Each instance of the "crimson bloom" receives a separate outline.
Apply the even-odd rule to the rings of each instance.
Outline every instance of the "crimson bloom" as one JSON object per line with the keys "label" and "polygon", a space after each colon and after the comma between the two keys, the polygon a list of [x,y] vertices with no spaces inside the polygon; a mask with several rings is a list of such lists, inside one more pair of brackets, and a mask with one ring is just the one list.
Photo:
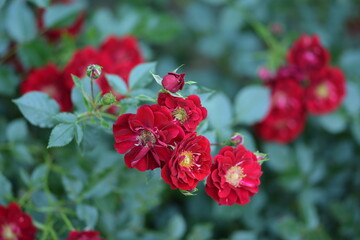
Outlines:
{"label": "crimson bloom", "polygon": [[197,186],[198,182],[204,179],[209,175],[212,161],[212,158],[210,152],[210,144],[207,138],[203,136],[196,136],[196,133],[191,133],[186,135],[183,141],[178,145],[176,147],[170,160],[166,162],[162,169],[161,175],[165,182],[169,184],[172,189],[192,190]]}
{"label": "crimson bloom", "polygon": [[322,68],[327,65],[330,59],[330,56],[328,52],[321,44],[319,38],[315,34],[314,36],[302,35],[294,44],[292,48],[288,52],[287,58],[290,63],[298,67],[302,71],[309,73],[320,70]]}
{"label": "crimson bloom", "polygon": [[115,141],[115,149],[121,154],[125,154],[124,158],[126,165],[130,168],[135,168],[141,171],[152,169],[162,166],[167,161],[171,158],[172,150],[171,146],[173,146],[184,138],[184,132],[181,127],[174,122],[170,110],[163,106],[155,105],[144,105],[139,107],[136,114],[124,114],[119,117],[113,126],[113,130]]}
{"label": "crimson bloom", "polygon": [[175,97],[167,93],[159,93],[158,98],[158,104],[161,106],[166,106],[171,112],[174,118],[179,125],[183,127],[186,132],[191,132],[195,131],[200,122],[207,117],[207,109],[201,105],[201,102],[199,97],[195,95],[191,95],[184,99],[179,97]]}
{"label": "crimson bloom", "polygon": [[250,151],[246,150],[243,145],[240,145],[235,148],[227,146],[221,149],[218,155],[214,159],[214,163],[211,169],[211,173],[207,179],[205,189],[206,193],[221,205],[228,205],[239,204],[243,205],[249,202],[251,197],[258,192],[258,187],[260,184],[260,177],[262,174],[261,167],[257,160],[257,157]]}
{"label": "crimson bloom", "polygon": [[29,74],[21,84],[20,90],[22,94],[32,91],[39,91],[43,92],[47,94],[58,102],[62,111],[71,111],[72,107],[71,96],[71,90],[68,84],[65,83],[61,73],[54,64],[51,63],[43,67],[31,70]]}
{"label": "crimson bloom", "polygon": [[262,139],[269,141],[275,141],[281,143],[287,143],[293,140],[303,131],[306,118],[306,114],[304,102],[304,90],[296,80],[290,79],[282,79],[281,81],[277,81],[276,86],[272,89],[271,100],[271,107],[269,112],[263,120],[255,125],[255,130]]}
{"label": "crimson bloom", "polygon": [[100,236],[99,237],[100,233],[96,231],[92,231],[90,230],[88,231],[71,231],[69,234],[68,238],[65,240],[103,240]]}
{"label": "crimson bloom", "polygon": [[31,217],[27,214],[24,213],[16,203],[9,203],[8,207],[0,206],[0,240],[35,240],[35,237],[37,229],[34,226]]}
{"label": "crimson bloom", "polygon": [[320,71],[313,74],[310,78],[310,84],[306,90],[306,96],[305,98],[307,109],[310,113],[315,114],[325,114],[331,112],[337,108],[342,102],[344,98],[346,90],[345,81],[344,75],[340,69],[333,67],[325,67]]}
{"label": "crimson bloom", "polygon": [[186,74],[184,73],[180,74],[172,72],[170,72],[165,76],[163,77],[162,81],[162,85],[164,88],[165,89],[173,93],[183,89],[185,83],[185,79],[184,78]]}

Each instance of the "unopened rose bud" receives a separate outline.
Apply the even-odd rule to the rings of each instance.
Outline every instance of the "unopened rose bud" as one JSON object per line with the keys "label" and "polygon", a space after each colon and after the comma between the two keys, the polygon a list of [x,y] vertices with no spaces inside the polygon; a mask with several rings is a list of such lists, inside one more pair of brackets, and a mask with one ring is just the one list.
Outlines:
{"label": "unopened rose bud", "polygon": [[257,151],[254,153],[257,158],[257,160],[260,164],[265,161],[268,161],[269,159],[267,156],[267,154],[259,152],[260,151]]}
{"label": "unopened rose bud", "polygon": [[231,137],[231,141],[232,145],[233,145],[237,146],[243,144],[244,142],[244,138],[241,134],[237,133],[236,133]]}
{"label": "unopened rose bud", "polygon": [[173,93],[183,89],[185,82],[184,78],[186,74],[184,73],[181,74],[170,72],[162,79],[162,84],[165,89]]}
{"label": "unopened rose bud", "polygon": [[104,94],[101,100],[102,105],[111,105],[116,102],[116,97],[111,93],[108,93]]}
{"label": "unopened rose bud", "polygon": [[90,79],[95,79],[99,78],[102,72],[102,67],[98,65],[92,64],[88,66],[86,72],[88,77],[92,78]]}

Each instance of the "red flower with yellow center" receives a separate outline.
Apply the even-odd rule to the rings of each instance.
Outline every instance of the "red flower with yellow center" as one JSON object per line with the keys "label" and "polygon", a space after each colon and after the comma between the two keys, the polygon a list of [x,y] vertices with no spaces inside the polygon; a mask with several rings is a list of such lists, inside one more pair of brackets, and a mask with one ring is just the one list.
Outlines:
{"label": "red flower with yellow center", "polygon": [[310,80],[310,84],[306,90],[306,96],[305,98],[307,110],[311,113],[317,115],[329,113],[335,110],[342,102],[345,96],[346,89],[345,82],[345,78],[341,70],[337,68],[333,67],[326,67],[320,71],[311,75]]}
{"label": "red flower with yellow center", "polygon": [[257,157],[251,152],[245,149],[244,145],[240,145],[235,148],[227,146],[221,149],[218,155],[214,159],[214,163],[211,169],[211,173],[207,179],[205,189],[206,193],[221,205],[246,204],[249,202],[251,197],[258,192],[258,187],[260,184],[260,177],[262,174],[261,167],[257,160]]}
{"label": "red flower with yellow center", "polygon": [[191,132],[195,131],[200,122],[207,117],[207,112],[206,108],[201,105],[201,102],[199,97],[195,95],[191,95],[184,99],[179,97],[175,97],[167,93],[159,93],[158,98],[158,104],[161,106],[166,106],[171,112],[175,121],[187,132]]}
{"label": "red flower with yellow center", "polygon": [[36,232],[37,231],[32,222],[31,217],[27,214],[23,213],[20,208],[16,203],[9,203],[8,207],[0,206],[0,240],[34,240]]}
{"label": "red flower with yellow center", "polygon": [[157,105],[143,105],[138,109],[136,114],[124,114],[119,117],[113,126],[113,130],[115,141],[115,149],[121,154],[125,154],[125,163],[130,168],[135,168],[141,171],[157,168],[161,166],[171,158],[172,151],[172,147],[183,139],[184,135],[183,129],[174,122],[170,110],[161,106]]}
{"label": "red flower with yellow center", "polygon": [[211,163],[212,159],[210,152],[210,144],[207,138],[203,136],[196,136],[196,133],[191,133],[186,135],[184,139],[181,143],[177,145],[174,151],[170,160],[163,166],[161,174],[165,182],[169,184],[172,189],[192,190],[197,186],[198,182],[204,179],[210,172]]}

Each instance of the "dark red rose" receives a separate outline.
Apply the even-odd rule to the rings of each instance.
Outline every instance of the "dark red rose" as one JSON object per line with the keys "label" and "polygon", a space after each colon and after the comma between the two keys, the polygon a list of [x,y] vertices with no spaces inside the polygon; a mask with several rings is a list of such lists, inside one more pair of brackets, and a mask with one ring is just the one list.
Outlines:
{"label": "dark red rose", "polygon": [[[86,72],[88,65],[95,64],[103,67],[101,71],[105,72],[107,71],[111,63],[93,47],[87,46],[87,47],[77,50],[74,54],[71,60],[69,61],[64,70],[64,79],[71,89],[74,85],[71,76],[71,74],[76,76],[82,78],[86,76]],[[100,82],[105,81],[103,73],[96,81],[101,87]]]}
{"label": "dark red rose", "polygon": [[186,74],[185,73],[179,74],[171,72],[170,71],[162,80],[162,85],[164,88],[165,89],[173,93],[183,89],[185,82],[184,78]]}
{"label": "dark red rose", "polygon": [[320,70],[322,68],[327,65],[330,59],[330,56],[328,52],[321,44],[317,35],[312,36],[302,35],[294,44],[292,48],[288,52],[287,58],[290,63],[296,66],[302,71],[309,73]]}
{"label": "dark red rose", "polygon": [[290,79],[284,79],[278,82],[272,90],[271,101],[271,107],[269,112],[263,120],[255,125],[255,130],[262,139],[268,141],[275,141],[281,143],[287,143],[293,140],[303,131],[306,118],[306,114],[304,100],[304,90],[297,81]]}
{"label": "dark red rose", "polygon": [[130,168],[135,168],[141,171],[158,168],[171,158],[172,152],[172,148],[175,144],[180,142],[184,137],[184,132],[181,127],[174,122],[170,110],[165,107],[157,105],[144,105],[139,107],[136,114],[124,114],[119,117],[113,126],[113,130],[115,141],[115,149],[121,154],[125,154],[125,163]]}
{"label": "dark red rose", "polygon": [[171,161],[166,162],[162,169],[161,175],[165,182],[169,184],[172,189],[192,190],[197,186],[198,182],[205,179],[205,177],[209,175],[212,159],[210,152],[210,144],[207,138],[200,136],[196,136],[196,133],[191,133],[186,135],[183,141],[177,145],[170,160]]}
{"label": "dark red rose", "polygon": [[24,213],[16,203],[9,203],[8,207],[0,206],[0,240],[35,240],[35,236],[37,230],[33,224],[31,217],[27,214]]}
{"label": "dark red rose", "polygon": [[54,64],[51,63],[43,67],[31,70],[28,75],[21,84],[20,89],[21,93],[24,94],[31,91],[39,91],[43,92],[47,94],[58,102],[62,111],[71,111],[72,109],[71,94],[71,90],[69,86],[65,83],[61,73]]}
{"label": "dark red rose", "polygon": [[255,125],[255,129],[260,138],[266,141],[272,141],[277,142],[282,144],[286,144],[291,142],[295,139],[303,132],[306,120],[306,115],[305,111],[300,112],[296,113],[281,111],[270,111],[270,113],[259,123]]}
{"label": "dark red rose", "polygon": [[100,233],[96,231],[93,231],[89,230],[87,231],[71,231],[69,234],[68,238],[65,240],[103,240],[100,236],[99,237]]}
{"label": "dark red rose", "polygon": [[[64,27],[59,27],[51,29],[46,29],[45,26],[44,21],[44,17],[46,10],[47,9],[41,8],[40,8],[37,15],[37,25],[40,32],[45,31],[44,34],[49,41],[51,42],[55,42],[60,40],[62,35],[65,34],[70,35],[68,36],[74,37],[78,35],[82,29],[82,28],[84,24],[85,16],[85,12],[83,11],[79,13],[76,17],[74,21],[70,26]],[[73,3],[73,0],[61,0],[59,1],[52,1],[52,3],[55,3],[65,5]]]}
{"label": "dark red rose", "polygon": [[207,179],[205,189],[206,193],[221,205],[228,205],[239,204],[243,205],[249,202],[251,197],[258,192],[258,187],[260,184],[260,177],[262,174],[261,167],[257,160],[257,157],[251,152],[245,149],[244,145],[240,145],[235,148],[227,146],[221,149],[218,155],[214,159],[214,163],[211,169],[211,173]]}
{"label": "dark red rose", "polygon": [[195,131],[200,122],[207,117],[207,111],[205,107],[202,107],[199,97],[195,95],[190,95],[185,99],[178,97],[174,97],[167,93],[159,93],[158,98],[158,104],[161,106],[166,106],[171,112],[173,116],[177,123],[183,127],[186,132],[191,132]]}
{"label": "dark red rose", "polygon": [[286,65],[279,67],[276,73],[275,78],[276,79],[275,82],[283,81],[285,79],[290,79],[294,80],[299,83],[301,83],[304,81],[305,77],[305,76],[300,70],[297,66],[293,65]]}
{"label": "dark red rose", "polygon": [[326,67],[320,71],[315,73],[310,76],[310,84],[306,90],[306,96],[305,98],[307,109],[310,113],[319,115],[329,113],[335,110],[342,102],[345,96],[346,91],[345,80],[344,76],[341,70],[337,68],[333,67]]}

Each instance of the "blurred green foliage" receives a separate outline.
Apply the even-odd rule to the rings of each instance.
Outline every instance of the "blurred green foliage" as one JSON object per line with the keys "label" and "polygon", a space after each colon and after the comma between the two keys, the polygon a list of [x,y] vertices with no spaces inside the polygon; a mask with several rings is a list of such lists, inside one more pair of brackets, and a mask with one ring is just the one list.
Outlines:
{"label": "blurred green foliage", "polygon": [[[189,240],[224,239],[236,240],[269,239],[360,239],[360,92],[360,5],[358,0],[295,0],[291,1],[271,0],[162,0],[86,1],[60,9],[53,9],[45,18],[47,27],[69,24],[66,20],[85,7],[87,14],[85,29],[76,39],[65,36],[56,44],[48,42],[36,27],[36,6],[49,7],[49,0],[0,0],[0,165],[0,204],[16,201],[31,214],[46,237],[52,234],[45,226],[51,226],[62,239],[68,234],[67,218],[71,219],[71,223],[76,229],[92,228],[100,230],[104,239],[185,239]],[[76,49],[86,45],[99,45],[110,33],[121,36],[131,34],[139,38],[146,59],[158,62],[156,73],[162,76],[179,65],[186,64],[180,71],[187,73],[187,79],[219,92],[212,95],[204,92],[200,95],[209,112],[209,117],[199,132],[215,143],[229,138],[233,132],[244,132],[246,147],[268,153],[271,160],[263,165],[260,191],[247,206],[220,206],[204,194],[193,197],[186,197],[166,186],[159,178],[159,172],[143,173],[125,168],[122,156],[114,152],[112,134],[97,128],[86,128],[80,146],[71,144],[63,148],[46,149],[50,130],[33,126],[24,120],[12,100],[17,98],[16,103],[33,118],[30,122],[35,125],[47,118],[47,110],[57,112],[50,99],[42,94],[41,114],[34,114],[26,105],[30,99],[19,99],[19,85],[24,77],[7,60],[16,55],[26,70],[44,65],[51,61],[63,67]],[[318,34],[332,56],[331,64],[340,66],[345,72],[348,83],[347,96],[342,106],[333,114],[309,119],[304,132],[293,144],[285,145],[263,142],[254,135],[251,125],[264,116],[269,93],[261,87],[257,75],[258,67],[265,66],[274,69],[282,63],[286,50],[301,33]],[[82,134],[82,127],[69,122],[70,116],[59,116],[58,120],[48,119],[46,127],[57,125],[61,132],[67,127],[76,129],[77,135]],[[53,139],[52,146],[65,145]],[[79,103],[77,93],[73,92],[75,104]],[[198,191],[205,192],[201,184]],[[71,141],[75,135],[71,135],[67,141]]]}

